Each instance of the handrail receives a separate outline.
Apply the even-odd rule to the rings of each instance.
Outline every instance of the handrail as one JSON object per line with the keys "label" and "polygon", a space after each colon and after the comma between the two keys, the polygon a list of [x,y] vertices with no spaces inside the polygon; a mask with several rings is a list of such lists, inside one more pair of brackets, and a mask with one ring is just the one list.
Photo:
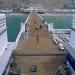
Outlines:
{"label": "handrail", "polygon": [[[30,16],[31,15],[29,15],[24,23],[24,24],[21,29],[16,39],[15,44],[14,51],[16,48],[18,43],[22,33],[25,31],[25,24],[27,23]],[[31,13],[30,12],[30,14],[31,14]]]}
{"label": "handrail", "polygon": [[52,33],[71,33],[71,29],[54,29],[53,28]]}

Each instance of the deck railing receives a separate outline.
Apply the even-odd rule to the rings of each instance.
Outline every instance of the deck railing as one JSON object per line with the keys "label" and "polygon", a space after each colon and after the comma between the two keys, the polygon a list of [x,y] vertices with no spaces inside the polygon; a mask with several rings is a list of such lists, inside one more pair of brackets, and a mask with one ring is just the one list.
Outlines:
{"label": "deck railing", "polygon": [[21,29],[16,39],[15,44],[14,50],[15,50],[18,44],[20,38],[23,32],[24,34],[25,30],[25,26],[28,21],[29,17],[31,16],[29,15],[21,28]]}

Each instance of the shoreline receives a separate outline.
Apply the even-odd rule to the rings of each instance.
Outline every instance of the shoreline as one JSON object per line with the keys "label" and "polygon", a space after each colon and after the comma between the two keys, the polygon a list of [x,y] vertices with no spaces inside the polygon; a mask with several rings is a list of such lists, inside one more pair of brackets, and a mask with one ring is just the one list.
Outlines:
{"label": "shoreline", "polygon": [[[25,13],[10,13],[9,16],[12,16],[13,15],[14,16],[14,15],[27,15]],[[27,14],[28,15],[28,14]]]}
{"label": "shoreline", "polygon": [[55,14],[49,13],[44,13],[46,14],[41,14],[39,15],[46,16],[74,16],[75,14],[63,14],[53,13]]}
{"label": "shoreline", "polygon": [[[38,15],[47,16],[74,16],[75,14],[65,14],[53,13],[43,13],[45,14],[40,14]],[[9,14],[10,16],[13,15],[13,16],[16,15],[27,15],[25,14],[30,15],[26,13],[11,13]]]}

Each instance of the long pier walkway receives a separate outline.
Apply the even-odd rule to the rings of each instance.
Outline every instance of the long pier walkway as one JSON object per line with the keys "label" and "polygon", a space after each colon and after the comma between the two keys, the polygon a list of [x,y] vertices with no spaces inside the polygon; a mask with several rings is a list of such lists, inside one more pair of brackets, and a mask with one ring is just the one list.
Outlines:
{"label": "long pier walkway", "polygon": [[[29,33],[28,31],[29,35],[28,33],[28,39],[25,40],[24,37],[20,37],[22,38],[20,39],[18,45],[16,49],[17,54],[54,54],[58,53],[59,54],[60,53],[61,54],[65,52],[57,49],[59,48],[55,45],[54,46],[54,42],[53,44],[51,37],[52,39],[51,33],[49,33],[45,27],[44,28],[43,24],[39,16],[34,12],[33,11],[29,19]],[[35,28],[41,26],[39,25],[43,26],[43,28],[40,30],[39,31],[35,30]],[[39,41],[37,43],[37,34],[38,36]],[[36,19],[36,24],[35,22]]]}
{"label": "long pier walkway", "polygon": [[[28,34],[28,38],[26,39],[24,39],[23,34],[19,41],[18,45],[15,51],[16,56],[16,60],[18,64],[20,67],[22,73],[30,75],[55,75],[55,72],[58,65],[62,63],[65,58],[64,57],[65,51],[63,51],[59,50],[57,46],[52,42],[52,38],[51,33],[50,34],[44,26],[42,21],[38,15],[35,11],[33,11],[30,16],[28,21],[29,27]],[[32,63],[33,64],[37,64],[37,72],[34,72],[36,73],[30,71]],[[40,28],[38,31],[39,26]],[[62,57],[61,55],[62,53]]]}

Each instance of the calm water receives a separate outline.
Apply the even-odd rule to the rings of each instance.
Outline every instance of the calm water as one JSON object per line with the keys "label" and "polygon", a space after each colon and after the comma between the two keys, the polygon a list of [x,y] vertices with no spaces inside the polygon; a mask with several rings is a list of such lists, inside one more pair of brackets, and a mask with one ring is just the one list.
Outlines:
{"label": "calm water", "polygon": [[[8,41],[10,42],[14,42],[15,41],[18,34],[20,30],[20,28],[21,22],[25,22],[26,18],[27,20],[28,15],[26,14],[22,14],[24,15],[15,15],[7,16],[6,22],[8,30],[7,29],[8,35]],[[71,16],[53,16],[45,15],[41,15],[48,23],[52,23],[53,22],[55,30],[56,29],[66,29],[71,28],[72,24],[72,21],[73,17]]]}
{"label": "calm water", "polygon": [[7,28],[8,38],[9,43],[10,42],[14,42],[15,41],[18,34],[20,30],[20,28],[21,22],[25,22],[25,20],[26,20],[28,15],[26,14],[22,14],[24,15],[15,15],[7,16],[6,20],[6,24],[8,29]]}
{"label": "calm water", "polygon": [[72,24],[72,22],[73,16],[56,16],[58,15],[55,16],[43,15],[42,16],[45,20],[46,21],[49,23],[52,23],[53,21],[54,28],[57,29],[66,29],[71,28]]}

